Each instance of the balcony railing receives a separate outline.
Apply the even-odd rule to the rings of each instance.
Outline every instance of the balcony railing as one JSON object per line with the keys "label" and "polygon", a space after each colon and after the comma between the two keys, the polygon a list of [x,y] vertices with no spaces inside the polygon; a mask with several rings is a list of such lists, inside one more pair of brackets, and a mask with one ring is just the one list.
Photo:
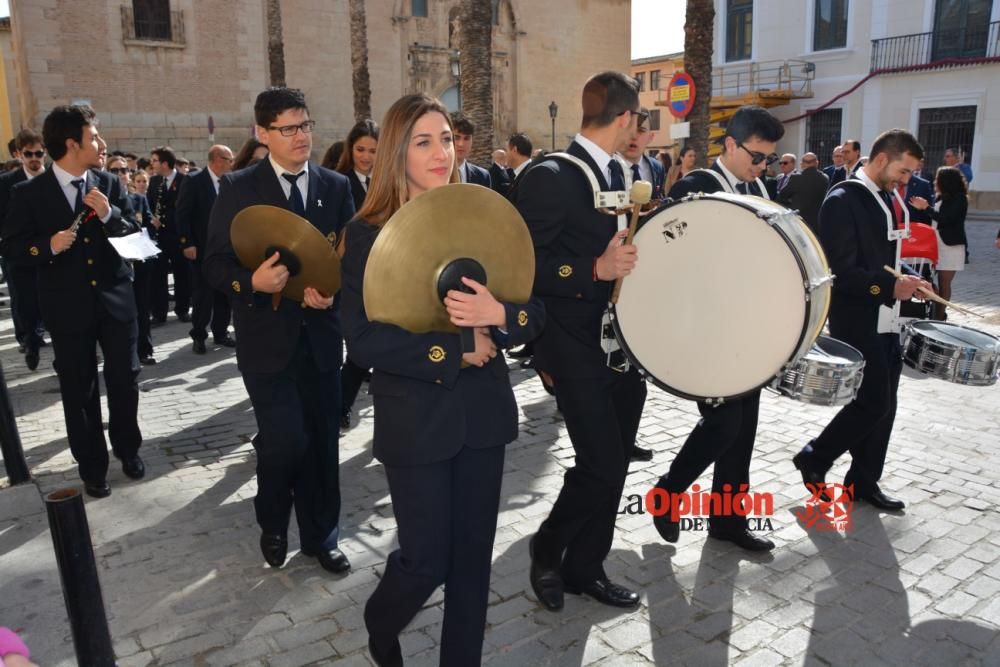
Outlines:
{"label": "balcony railing", "polygon": [[904,69],[917,66],[938,65],[942,67],[961,65],[963,60],[973,63],[985,58],[1000,58],[1000,22],[994,22],[987,25],[974,28],[943,30],[872,40],[871,71]]}
{"label": "balcony railing", "polygon": [[815,76],[815,67],[813,63],[799,60],[786,60],[782,61],[769,61],[717,66],[712,69],[712,96],[736,97],[751,94],[771,94],[797,98],[812,96],[811,83]]}
{"label": "balcony railing", "polygon": [[122,4],[121,9],[121,18],[124,41],[155,41],[173,45],[185,45],[185,28],[183,10],[169,11],[169,20],[165,15],[163,20],[144,18],[137,19],[132,4]]}

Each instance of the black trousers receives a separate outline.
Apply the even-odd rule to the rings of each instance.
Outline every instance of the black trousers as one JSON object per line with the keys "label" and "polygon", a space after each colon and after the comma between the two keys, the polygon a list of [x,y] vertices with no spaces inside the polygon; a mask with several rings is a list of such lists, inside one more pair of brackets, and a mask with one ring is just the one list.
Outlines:
{"label": "black trousers", "polygon": [[142,441],[137,419],[138,393],[137,379],[140,368],[136,351],[137,337],[137,321],[121,322],[112,318],[98,302],[94,319],[86,329],[69,331],[52,328],[51,335],[70,448],[78,466],[80,476],[86,483],[106,480],[109,460],[102,422],[95,346],[100,345],[104,361],[104,375],[109,413],[108,433],[113,453],[122,460],[136,456]]}
{"label": "black trousers", "polygon": [[341,500],[339,485],[339,369],[321,373],[316,367],[307,337],[303,331],[292,359],[287,368],[279,373],[244,373],[243,377],[254,411],[259,433],[254,440],[257,456],[257,473],[258,491],[254,502],[257,521],[264,533],[286,535],[293,505],[299,530],[301,547],[308,551],[336,547]]}
{"label": "black trousers", "polygon": [[865,358],[864,376],[856,398],[841,409],[812,444],[812,462],[821,471],[827,471],[838,457],[849,450],[852,457],[852,463],[844,481],[845,486],[853,484],[855,497],[866,497],[878,490],[878,482],[881,478],[897,407],[897,393],[902,367],[900,342],[898,334],[875,334],[864,340],[853,340],[835,330],[831,322],[831,334],[858,348]]}
{"label": "black trousers", "polygon": [[133,262],[134,279],[133,286],[137,309],[138,336],[137,351],[140,357],[152,356],[154,351],[151,335],[150,322],[150,293],[151,281],[156,269],[157,258],[151,258],[144,261]]}
{"label": "black trousers", "polygon": [[356,399],[363,382],[370,376],[369,370],[359,366],[348,356],[345,361],[341,370],[341,413],[345,413],[351,409]]}
{"label": "black trousers", "polygon": [[399,547],[389,555],[384,574],[365,607],[364,618],[370,635],[377,646],[388,646],[416,615],[435,590],[443,584],[445,593],[440,665],[462,667],[480,664],[488,604],[492,553],[497,521],[505,447],[499,446],[483,449],[465,447],[451,460],[416,466],[385,466],[397,528]]}
{"label": "black trousers", "polygon": [[193,261],[191,265],[192,291],[193,310],[192,315],[192,327],[189,333],[192,338],[197,341],[204,341],[207,337],[207,329],[210,323],[214,340],[221,340],[227,337],[231,316],[231,308],[228,297],[221,292],[212,288],[207,282],[203,274],[201,261]]}
{"label": "black trousers", "polygon": [[553,565],[561,564],[562,576],[567,582],[583,584],[604,576],[603,563],[611,548],[619,503],[646,396],[646,385],[635,369],[620,374],[608,369],[606,376],[599,379],[555,379],[555,390],[575,453],[575,465],[566,472],[563,486],[550,514],[540,527],[535,539],[535,552],[543,562]]}
{"label": "black trousers", "polygon": [[[714,462],[712,492],[721,494],[725,492],[724,486],[728,484],[730,494],[739,493],[741,484],[749,487],[749,472],[757,428],[760,396],[760,389],[738,399],[729,400],[716,407],[704,402],[698,402],[698,409],[702,416],[673,461],[667,474],[660,478],[657,486],[671,493],[685,492]],[[747,522],[743,516],[711,516],[710,521],[714,526],[722,528],[745,528]]]}
{"label": "black trousers", "polygon": [[159,245],[162,251],[157,259],[151,285],[150,309],[154,317],[160,320],[165,319],[168,309],[168,274],[173,273],[174,311],[176,315],[187,314],[190,308],[191,278],[191,261],[184,257],[177,239],[160,234]]}
{"label": "black trousers", "polygon": [[19,343],[23,343],[27,349],[37,349],[42,340],[43,323],[41,316],[37,282],[37,268],[9,265],[6,271],[8,288],[11,298],[11,310],[15,326],[15,336]]}

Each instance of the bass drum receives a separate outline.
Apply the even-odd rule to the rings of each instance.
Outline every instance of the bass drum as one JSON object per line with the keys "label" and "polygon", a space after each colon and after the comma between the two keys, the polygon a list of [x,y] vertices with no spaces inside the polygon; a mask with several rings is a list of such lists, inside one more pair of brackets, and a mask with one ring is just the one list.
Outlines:
{"label": "bass drum", "polygon": [[649,217],[634,236],[639,258],[635,270],[623,281],[618,303],[612,307],[612,322],[621,347],[640,372],[660,388],[685,398],[715,402],[738,397],[767,385],[789,365],[805,355],[820,334],[828,313],[832,276],[818,240],[796,213],[762,198],[723,193],[694,195],[666,204]]}

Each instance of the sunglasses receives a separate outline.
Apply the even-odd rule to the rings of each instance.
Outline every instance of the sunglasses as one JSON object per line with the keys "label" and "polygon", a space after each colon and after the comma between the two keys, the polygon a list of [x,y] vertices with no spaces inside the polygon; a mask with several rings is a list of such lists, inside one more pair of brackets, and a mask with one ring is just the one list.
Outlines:
{"label": "sunglasses", "polygon": [[45,150],[33,151],[29,151],[25,150],[20,153],[24,156],[30,158],[41,158],[45,156]]}
{"label": "sunglasses", "polygon": [[107,171],[111,173],[118,174],[129,173],[129,169],[126,167],[116,167],[112,168],[109,168]]}
{"label": "sunglasses", "polygon": [[753,165],[758,165],[763,162],[764,162],[769,166],[775,163],[780,157],[773,153],[769,155],[748,149],[743,143],[739,143],[738,145],[751,156],[751,161]]}

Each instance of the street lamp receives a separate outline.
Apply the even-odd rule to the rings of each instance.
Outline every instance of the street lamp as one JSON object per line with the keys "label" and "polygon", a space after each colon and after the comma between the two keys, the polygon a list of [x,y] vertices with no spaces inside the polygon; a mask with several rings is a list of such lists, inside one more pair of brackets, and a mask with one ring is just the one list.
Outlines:
{"label": "street lamp", "polygon": [[557,116],[558,110],[558,105],[552,100],[548,108],[552,124],[552,151],[555,152],[555,124]]}

